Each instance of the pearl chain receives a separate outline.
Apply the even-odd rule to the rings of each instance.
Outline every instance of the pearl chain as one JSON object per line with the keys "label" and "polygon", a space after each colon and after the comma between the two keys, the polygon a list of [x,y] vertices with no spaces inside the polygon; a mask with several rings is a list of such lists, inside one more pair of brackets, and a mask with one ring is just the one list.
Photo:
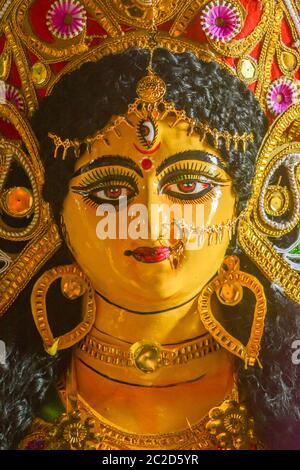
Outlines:
{"label": "pearl chain", "polygon": [[12,2],[12,0],[6,0],[6,1],[0,10],[0,20],[2,19],[5,13]]}

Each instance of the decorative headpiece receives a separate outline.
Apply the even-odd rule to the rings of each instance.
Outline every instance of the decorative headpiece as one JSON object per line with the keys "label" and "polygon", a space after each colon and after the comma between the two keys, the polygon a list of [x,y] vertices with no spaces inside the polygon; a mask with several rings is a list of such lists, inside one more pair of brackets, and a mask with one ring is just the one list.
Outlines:
{"label": "decorative headpiece", "polygon": [[[153,49],[153,1],[143,0],[8,0],[0,2],[0,81],[0,134],[0,315],[5,312],[29,281],[60,246],[61,240],[47,203],[43,200],[42,193],[44,174],[37,143],[27,120],[39,106],[39,100],[50,93],[62,76],[73,71],[85,62],[96,61],[108,54],[121,52],[132,46]],[[252,194],[239,219],[237,234],[242,249],[270,281],[276,283],[289,298],[300,303],[300,237],[299,222],[300,160],[298,82],[300,78],[300,53],[299,2],[295,0],[259,0],[253,3],[246,0],[160,0],[155,2],[156,15],[155,20],[155,47],[166,48],[174,52],[190,51],[204,61],[215,61],[246,84],[254,93],[272,124],[258,153]],[[55,145],[55,157],[62,148],[64,158],[71,147],[78,153],[81,143],[91,144],[99,138],[109,145],[109,131],[117,132],[117,125],[124,121],[130,126],[129,111],[143,117],[151,115],[156,119],[172,118],[173,125],[182,120],[188,122],[190,131],[212,136],[217,146],[222,138],[227,148],[247,145],[253,138],[253,134],[237,135],[212,129],[204,122],[196,122],[165,99],[165,83],[150,68],[147,75],[138,83],[136,101],[129,106],[126,115],[118,117],[95,135],[82,141],[65,139],[50,133]],[[10,186],[9,172],[16,166],[28,176],[28,188]],[[15,216],[19,223],[10,223]]]}
{"label": "decorative headpiece", "polygon": [[80,157],[80,149],[84,143],[89,152],[93,143],[100,140],[109,146],[109,132],[117,132],[118,125],[124,122],[131,127],[133,127],[128,115],[134,114],[141,119],[153,119],[153,121],[161,121],[168,118],[172,120],[169,127],[174,127],[181,121],[188,123],[188,134],[195,132],[199,134],[202,141],[209,134],[213,139],[215,146],[218,150],[221,138],[225,143],[226,148],[228,152],[232,145],[236,152],[242,143],[242,149],[245,153],[247,147],[247,143],[254,140],[253,132],[240,134],[227,131],[220,131],[214,128],[210,128],[206,122],[201,122],[187,116],[185,110],[178,110],[172,102],[168,102],[163,99],[166,93],[166,86],[164,82],[158,75],[154,73],[150,64],[148,68],[148,74],[138,82],[136,90],[138,97],[133,104],[129,104],[127,113],[117,117],[101,130],[97,132],[94,136],[88,137],[83,140],[73,139],[63,139],[50,131],[48,135],[53,141],[55,147],[54,158],[57,158],[59,152],[62,148],[62,159],[64,160],[68,154],[68,150],[72,148],[76,157]]}
{"label": "decorative headpiece", "polygon": [[174,127],[181,121],[188,123],[188,134],[195,132],[199,133],[202,141],[208,134],[213,138],[215,147],[219,148],[220,139],[224,140],[226,148],[229,152],[232,143],[236,152],[241,142],[244,153],[246,151],[247,143],[254,140],[253,132],[240,134],[227,131],[219,131],[218,129],[212,128],[205,122],[200,122],[195,119],[188,117],[185,111],[177,109],[174,103],[165,101],[166,89],[166,84],[153,70],[153,53],[158,44],[157,41],[157,21],[159,13],[159,0],[152,0],[144,3],[148,10],[151,20],[149,44],[150,54],[150,60],[146,76],[139,80],[136,91],[138,98],[128,106],[127,114],[116,117],[101,130],[91,137],[87,137],[83,140],[75,139],[64,139],[52,132],[48,133],[49,138],[53,140],[55,148],[54,154],[54,158],[57,158],[59,150],[62,149],[62,159],[65,159],[71,147],[74,151],[75,157],[80,157],[80,149],[84,143],[88,151],[90,151],[92,144],[97,141],[102,141],[109,146],[109,132],[117,132],[118,125],[124,122],[131,127],[134,127],[129,118],[129,114],[134,114],[142,119],[151,119],[155,122],[170,118],[174,119],[169,127]]}

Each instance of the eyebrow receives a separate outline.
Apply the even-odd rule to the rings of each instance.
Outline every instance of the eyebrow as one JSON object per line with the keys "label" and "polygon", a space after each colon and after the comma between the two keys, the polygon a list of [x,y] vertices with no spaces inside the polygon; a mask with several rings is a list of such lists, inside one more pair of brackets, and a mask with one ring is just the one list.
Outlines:
{"label": "eyebrow", "polygon": [[72,179],[87,172],[93,169],[105,166],[109,166],[116,165],[125,167],[131,169],[136,172],[139,176],[143,177],[142,171],[136,163],[130,158],[125,156],[115,155],[103,155],[105,156],[100,156],[89,162],[81,167],[73,174]]}
{"label": "eyebrow", "polygon": [[189,150],[187,151],[180,152],[174,155],[167,158],[157,167],[156,171],[156,175],[160,174],[164,169],[173,164],[179,161],[186,160],[195,160],[204,161],[215,165],[225,170],[226,166],[217,156],[206,152],[194,150]]}

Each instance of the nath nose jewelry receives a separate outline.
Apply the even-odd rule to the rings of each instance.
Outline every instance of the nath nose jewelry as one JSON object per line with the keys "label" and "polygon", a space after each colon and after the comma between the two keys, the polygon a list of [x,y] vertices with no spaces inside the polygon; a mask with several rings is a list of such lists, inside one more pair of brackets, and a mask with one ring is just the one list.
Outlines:
{"label": "nath nose jewelry", "polygon": [[162,236],[161,234],[160,239],[164,239],[166,236],[166,234],[170,234],[170,229],[173,224],[175,226],[176,238],[182,241],[183,245],[186,245],[191,238],[194,233],[197,237],[197,245],[200,246],[204,241],[205,234],[209,235],[208,236],[208,244],[209,246],[214,244],[221,243],[224,237],[225,232],[228,232],[228,236],[230,241],[234,234],[238,218],[234,217],[226,222],[222,222],[218,224],[214,224],[206,226],[204,225],[194,226],[193,224],[189,224],[183,219],[179,220],[175,218],[172,224],[166,223],[163,224]]}

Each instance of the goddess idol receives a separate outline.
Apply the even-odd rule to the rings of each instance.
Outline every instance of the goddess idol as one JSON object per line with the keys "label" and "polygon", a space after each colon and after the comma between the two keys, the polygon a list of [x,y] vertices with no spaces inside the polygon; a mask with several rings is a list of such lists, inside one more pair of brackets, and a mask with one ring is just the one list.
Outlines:
{"label": "goddess idol", "polygon": [[171,0],[18,0],[1,2],[0,207],[0,336],[5,353],[1,361],[0,437],[1,449],[117,449],[296,449],[300,447],[299,345],[300,335],[299,219],[300,163],[298,83],[300,58],[299,2],[295,0]]}

